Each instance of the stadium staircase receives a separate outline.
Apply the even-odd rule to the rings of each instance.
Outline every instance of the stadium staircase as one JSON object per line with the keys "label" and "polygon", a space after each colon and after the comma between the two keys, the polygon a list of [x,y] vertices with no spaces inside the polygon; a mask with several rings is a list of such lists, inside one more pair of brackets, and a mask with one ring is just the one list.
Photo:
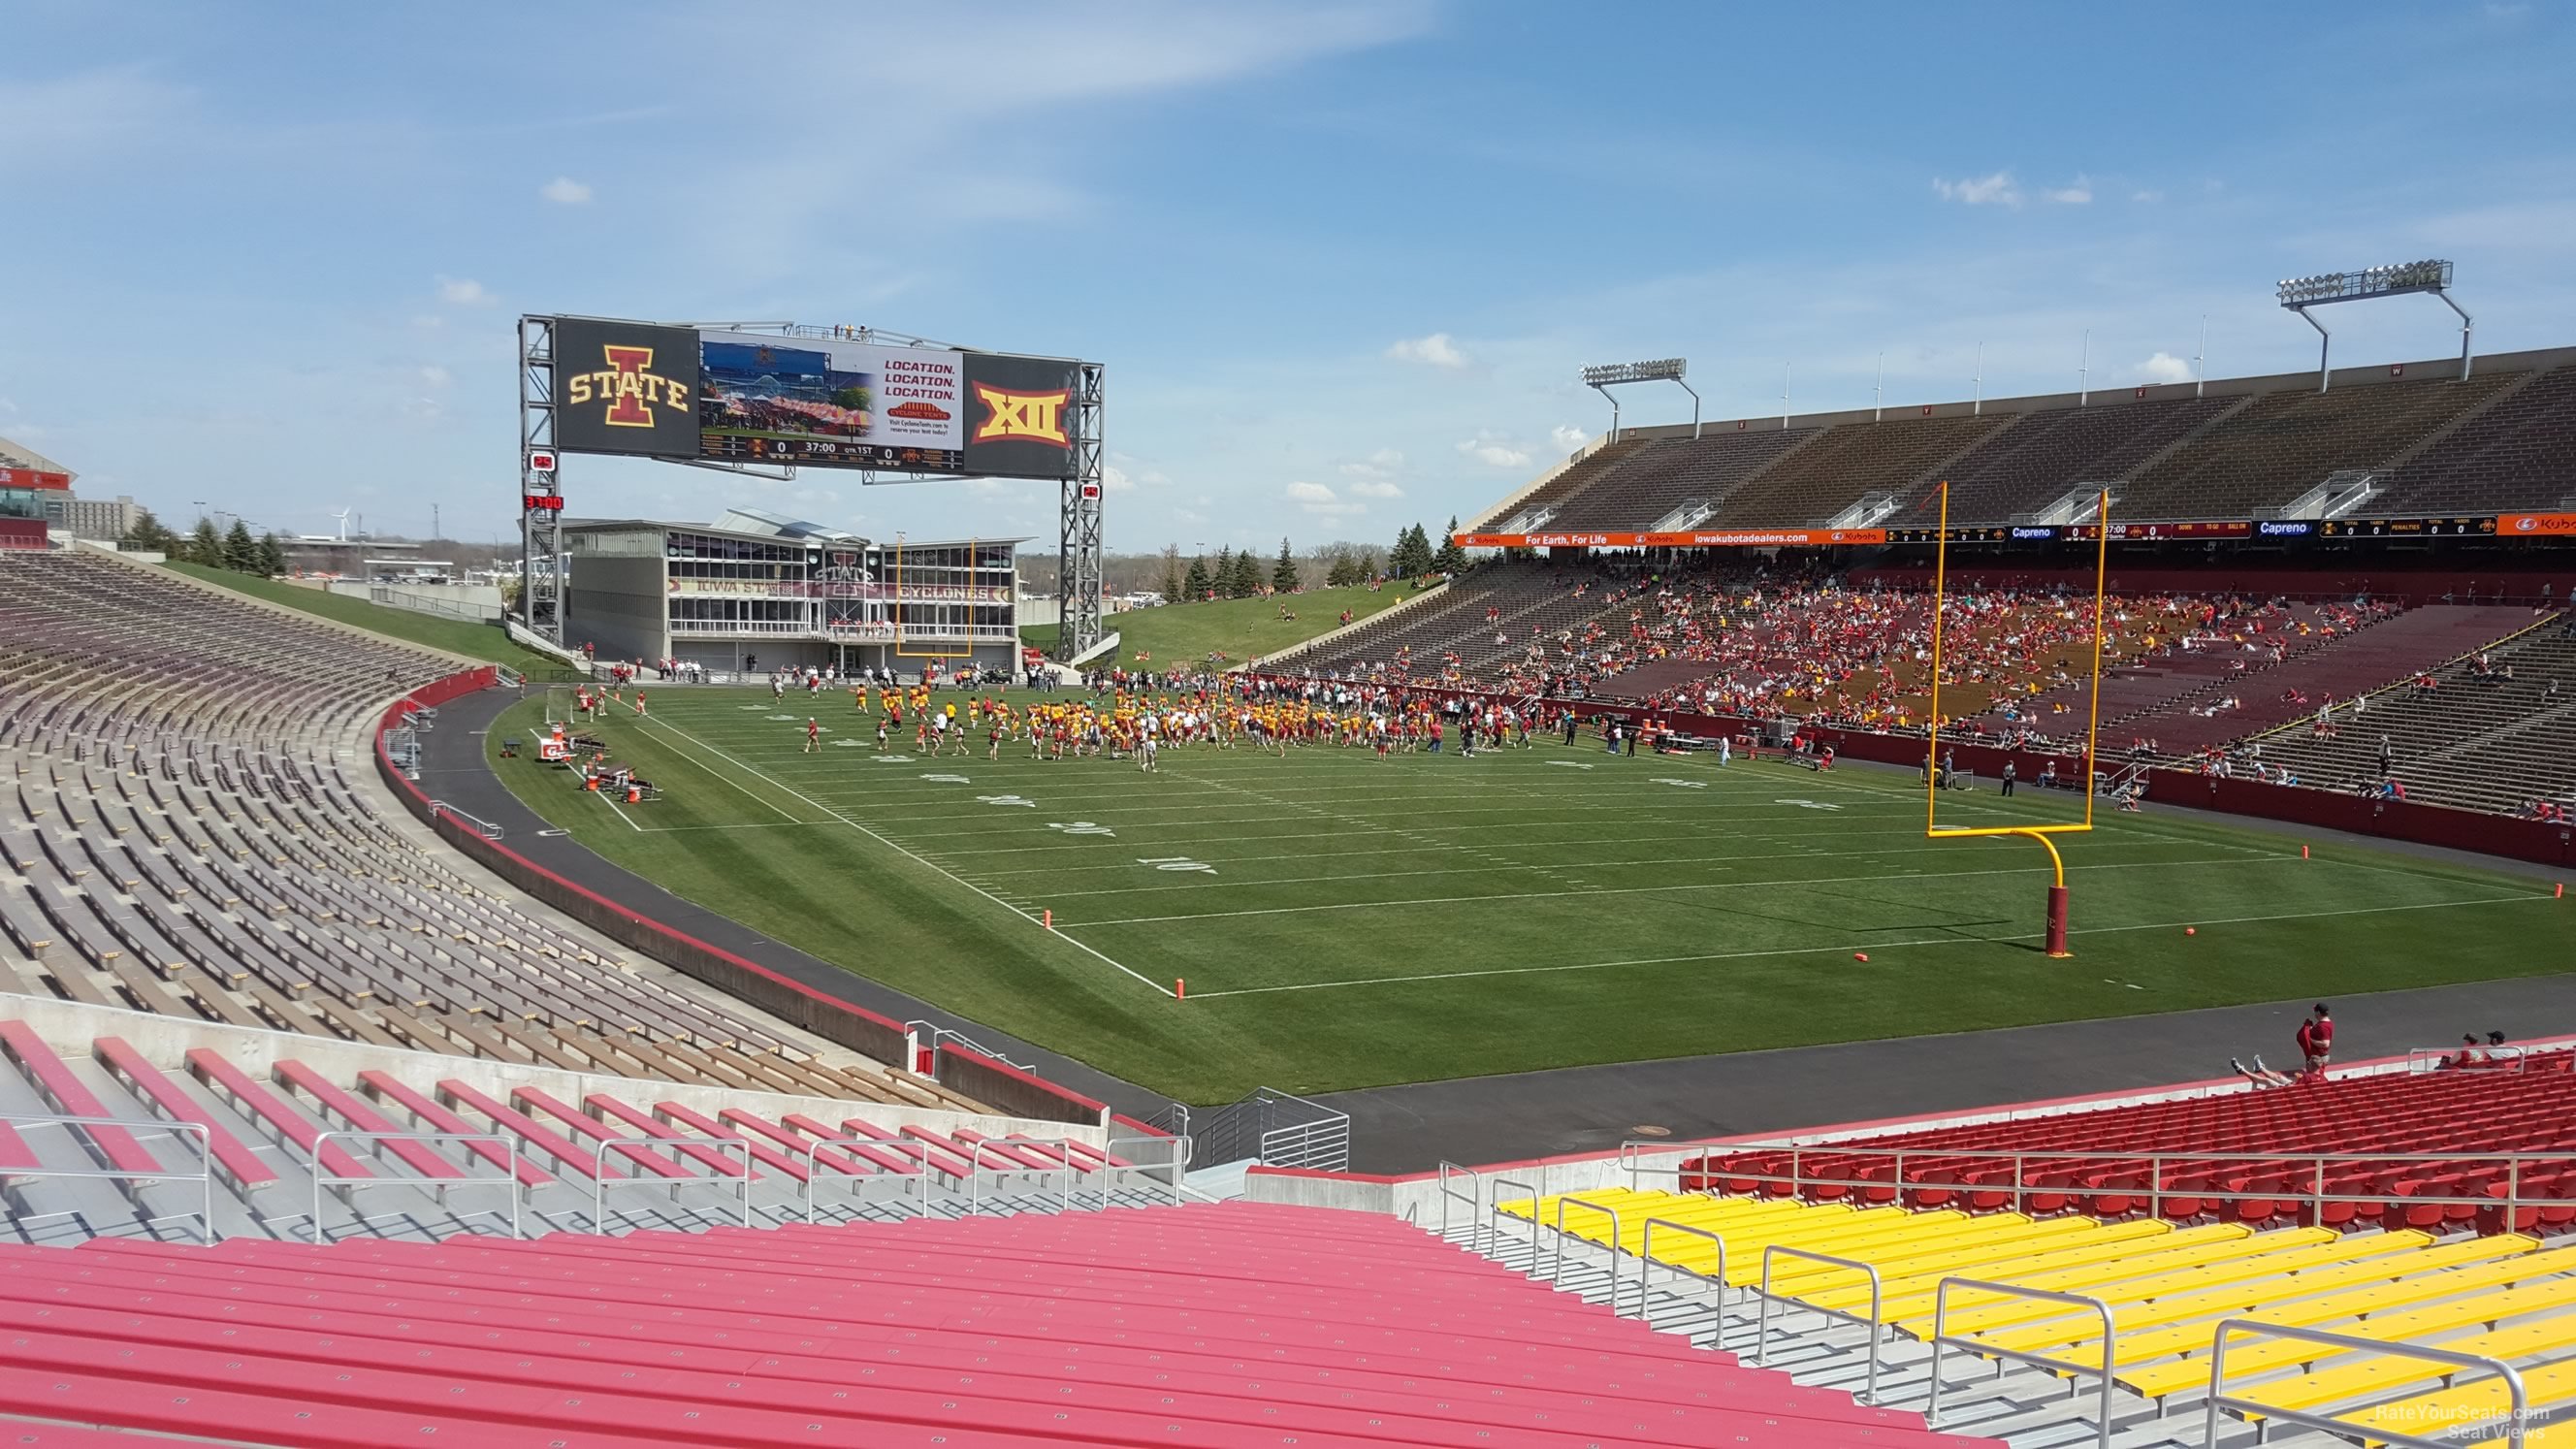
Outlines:
{"label": "stadium staircase", "polygon": [[[2566,1105],[2576,1081],[2548,1057],[2471,1070],[2395,1072],[2257,1093],[2238,1091],[1906,1134],[1908,1176],[1950,1183],[1938,1199],[1864,1168],[1898,1138],[1864,1136],[1805,1147],[1794,1184],[1781,1152],[1654,1169],[1622,1149],[1630,1185],[1550,1193],[1542,1166],[1481,1175],[1443,1166],[1440,1233],[1509,1267],[1658,1329],[1874,1404],[1925,1410],[1934,1427],[2038,1449],[2083,1443],[2149,1449],[2204,1445],[2503,1444],[2518,1385],[2528,1446],[2576,1443],[2576,1240],[2552,1236],[2576,1217],[2576,1201],[2552,1198],[2512,1213],[2422,1155],[2391,1180],[2389,1158],[2436,1143],[2497,1151],[2496,1142],[2542,1140],[2573,1156]],[[2168,1186],[2194,1210],[2151,1216],[2146,1181],[1979,1195],[1976,1149],[2004,1141],[2020,1152],[2072,1132],[2081,1141],[2153,1142],[2180,1156],[2196,1147],[2331,1143],[2334,1183],[2361,1183],[2387,1212],[2376,1217],[2245,1212],[2226,1186],[2194,1187],[2197,1164],[2179,1163]],[[1736,1191],[1723,1172],[1777,1169],[1776,1191]],[[2213,1379],[2212,1345],[2225,1334],[2224,1377]]]}

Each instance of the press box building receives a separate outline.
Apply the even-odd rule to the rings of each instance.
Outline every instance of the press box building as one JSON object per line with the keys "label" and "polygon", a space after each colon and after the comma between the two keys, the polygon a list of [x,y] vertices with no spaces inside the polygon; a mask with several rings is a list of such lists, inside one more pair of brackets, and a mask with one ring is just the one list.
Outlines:
{"label": "press box building", "polygon": [[1017,539],[883,542],[756,510],[736,509],[707,524],[630,519],[569,519],[564,523],[565,641],[572,648],[592,645],[601,659],[677,659],[715,671],[762,673],[781,666],[891,669],[909,679],[934,664],[945,678],[970,667],[1016,672],[1021,664],[1015,601]]}

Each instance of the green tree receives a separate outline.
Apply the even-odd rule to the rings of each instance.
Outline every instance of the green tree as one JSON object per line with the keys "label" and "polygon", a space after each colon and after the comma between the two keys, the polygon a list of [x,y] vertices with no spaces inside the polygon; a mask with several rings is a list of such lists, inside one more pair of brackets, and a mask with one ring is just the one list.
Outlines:
{"label": "green tree", "polygon": [[1448,527],[1434,554],[1434,566],[1437,571],[1452,574],[1463,572],[1467,566],[1468,561],[1465,549],[1454,540],[1458,530],[1458,519],[1453,515],[1449,521]]}
{"label": "green tree", "polygon": [[180,547],[182,540],[148,509],[143,509],[139,513],[135,523],[120,542],[122,546],[140,550],[173,553]]}
{"label": "green tree", "polygon": [[1235,574],[1234,555],[1230,548],[1221,546],[1219,558],[1212,567],[1210,575],[1210,587],[1218,597],[1232,597],[1233,582]]}
{"label": "green tree", "polygon": [[185,561],[211,567],[221,567],[223,562],[223,539],[210,517],[201,516],[184,546]]}
{"label": "green tree", "polygon": [[1177,544],[1167,545],[1163,555],[1164,564],[1161,588],[1163,598],[1166,604],[1180,603],[1183,597],[1184,575],[1179,560]]}
{"label": "green tree", "polygon": [[264,577],[275,578],[284,575],[287,570],[287,562],[281,540],[273,530],[261,534],[257,550],[257,572]]}
{"label": "green tree", "polygon": [[1326,584],[1330,587],[1345,587],[1365,581],[1358,571],[1357,562],[1348,551],[1336,549],[1332,555],[1326,575]]}
{"label": "green tree", "polygon": [[1197,601],[1203,598],[1211,586],[1209,565],[1202,555],[1193,558],[1186,574],[1183,593],[1174,597],[1172,602]]}
{"label": "green tree", "polygon": [[242,519],[237,517],[225,535],[222,545],[222,567],[232,571],[250,573],[256,571],[258,564],[258,544]]}
{"label": "green tree", "polygon": [[1395,575],[1414,577],[1430,572],[1433,566],[1433,553],[1423,526],[1417,523],[1403,530],[1388,558],[1388,571]]}
{"label": "green tree", "polygon": [[1235,598],[1249,598],[1258,596],[1261,586],[1261,578],[1258,564],[1247,548],[1236,555],[1228,590],[1229,596]]}
{"label": "green tree", "polygon": [[1289,540],[1283,536],[1281,549],[1272,572],[1271,586],[1280,593],[1294,592],[1301,586],[1301,575],[1292,553]]}

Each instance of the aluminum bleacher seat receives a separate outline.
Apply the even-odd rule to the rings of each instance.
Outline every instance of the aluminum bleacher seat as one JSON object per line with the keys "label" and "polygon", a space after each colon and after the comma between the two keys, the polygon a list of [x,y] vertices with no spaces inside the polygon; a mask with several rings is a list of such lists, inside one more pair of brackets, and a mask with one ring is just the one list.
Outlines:
{"label": "aluminum bleacher seat", "polygon": [[1792,1383],[1557,1293],[1384,1215],[1227,1203],[1129,1212],[673,1234],[312,1246],[243,1240],[213,1249],[103,1239],[74,1252],[0,1247],[0,1294],[17,1329],[1,1330],[0,1411],[137,1431],[297,1444],[520,1443],[531,1429],[564,1446],[621,1443],[1038,1445],[1072,1443],[1247,1446],[1286,1444],[1932,1446],[1919,1415]]}
{"label": "aluminum bleacher seat", "polygon": [[9,860],[0,873],[0,965],[64,998],[376,1044],[712,1082],[744,1080],[862,1100],[907,1101],[897,1083],[840,1072],[841,1061],[738,1008],[710,1003],[502,897],[378,814],[344,779],[336,761],[394,694],[455,670],[454,660],[263,607],[130,562],[84,554],[14,554],[0,561],[0,609],[15,623],[3,646],[12,689],[0,706],[0,751],[12,766],[0,809]]}
{"label": "aluminum bleacher seat", "polygon": [[2464,381],[2442,378],[2347,387],[2323,393],[2299,390],[2258,395],[2234,407],[2127,481],[2117,507],[2118,515],[2132,520],[2247,518],[2288,503],[2340,470],[2375,470],[2517,381],[2523,374],[2487,373]]}

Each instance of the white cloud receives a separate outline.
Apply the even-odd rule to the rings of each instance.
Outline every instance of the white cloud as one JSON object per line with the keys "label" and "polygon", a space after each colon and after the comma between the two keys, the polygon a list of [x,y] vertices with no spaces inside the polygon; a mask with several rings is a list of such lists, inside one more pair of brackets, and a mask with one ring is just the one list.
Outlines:
{"label": "white cloud", "polygon": [[451,278],[441,275],[437,280],[441,300],[452,305],[488,305],[497,299],[476,280]]}
{"label": "white cloud", "polygon": [[2043,189],[2042,195],[2052,203],[2071,205],[2087,205],[2095,198],[2089,178],[2079,173],[2078,177],[2066,187]]}
{"label": "white cloud", "polygon": [[1459,441],[1455,450],[1463,456],[1499,469],[1519,469],[1528,467],[1533,459],[1528,448],[1481,431],[1475,438]]}
{"label": "white cloud", "polygon": [[426,385],[436,388],[444,388],[450,384],[451,376],[446,368],[434,364],[422,367],[419,371],[420,378]]}
{"label": "white cloud", "polygon": [[1999,205],[2015,209],[2023,204],[2023,195],[2009,171],[1998,171],[1987,176],[1951,181],[1936,177],[1932,183],[1933,189],[1942,199],[1966,205]]}
{"label": "white cloud", "polygon": [[2164,201],[2164,194],[2161,190],[2143,189],[2133,193],[2130,199],[2133,203],[2153,205]]}
{"label": "white cloud", "polygon": [[1469,358],[1457,348],[1449,333],[1437,332],[1418,339],[1399,340],[1387,349],[1386,356],[1394,360],[1414,362],[1446,370],[1462,369],[1469,364]]}
{"label": "white cloud", "polygon": [[1363,480],[1349,484],[1349,492],[1356,497],[1380,499],[1396,499],[1405,496],[1401,487],[1392,482],[1375,480]]}
{"label": "white cloud", "polygon": [[1401,496],[1400,491],[1373,492],[1367,485],[1387,483],[1399,474],[1405,466],[1406,457],[1400,450],[1383,447],[1361,460],[1347,461],[1337,465],[1337,471],[1347,478],[1358,480],[1350,491],[1364,496],[1387,497]]}
{"label": "white cloud", "polygon": [[1332,488],[1326,485],[1304,481],[1297,481],[1287,484],[1285,495],[1308,514],[1322,518],[1336,518],[1364,513],[1367,505],[1340,500]]}
{"label": "white cloud", "polygon": [[570,178],[559,176],[543,187],[540,193],[544,199],[557,204],[571,206],[587,204],[593,197],[593,189],[588,185]]}
{"label": "white cloud", "polygon": [[1550,435],[1551,439],[1558,447],[1569,450],[1579,448],[1589,441],[1590,436],[1585,430],[1572,426],[1559,424],[1553,428]]}
{"label": "white cloud", "polygon": [[2138,381],[2154,384],[2170,384],[2191,381],[2192,369],[2188,361],[2160,350],[2132,369],[2132,374]]}
{"label": "white cloud", "polygon": [[1108,464],[1104,466],[1103,479],[1104,488],[1110,492],[1124,492],[1133,488],[1135,482],[1124,469],[1115,464]]}

